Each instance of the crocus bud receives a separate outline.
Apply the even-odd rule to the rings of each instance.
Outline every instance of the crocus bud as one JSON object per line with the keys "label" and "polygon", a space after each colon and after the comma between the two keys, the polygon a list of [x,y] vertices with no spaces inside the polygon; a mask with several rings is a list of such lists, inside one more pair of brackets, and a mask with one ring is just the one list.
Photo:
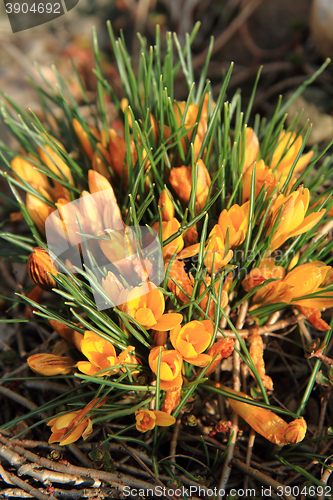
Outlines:
{"label": "crocus bud", "polygon": [[76,118],[74,118],[73,123],[73,127],[79,139],[81,144],[89,159],[92,160],[93,156],[93,150],[89,137],[88,133],[86,132],[80,123]]}
{"label": "crocus bud", "polygon": [[32,371],[40,375],[50,376],[67,374],[71,372],[75,366],[75,362],[69,357],[62,356],[51,354],[38,353],[28,357],[27,362]]}
{"label": "crocus bud", "polygon": [[158,206],[162,208],[163,206],[163,208],[161,212],[162,220],[165,221],[169,221],[173,219],[174,217],[174,207],[169,195],[165,189],[163,189],[160,195]]}
{"label": "crocus bud", "polygon": [[[270,410],[249,404],[230,398],[228,398],[229,403],[233,410],[241,417],[257,432],[273,443],[281,446],[302,441],[306,432],[306,423],[303,418],[297,419],[289,424]],[[224,390],[253,402],[253,399],[241,392],[234,391],[233,389],[226,387],[220,384],[216,384],[217,387],[220,387]]]}
{"label": "crocus bud", "polygon": [[132,130],[133,126],[131,114],[128,108],[129,106],[129,102],[127,98],[122,98],[120,104],[120,106],[125,116],[125,114],[127,114],[129,126]]}
{"label": "crocus bud", "polygon": [[117,207],[117,201],[112,187],[108,180],[101,174],[93,170],[88,170],[88,180],[89,190],[91,194],[99,193],[94,198],[96,205],[99,210],[100,214],[103,214],[106,203],[111,200]]}
{"label": "crocus bud", "polygon": [[123,284],[119,281],[115,274],[109,271],[107,277],[102,279],[102,286],[103,288],[114,303],[117,305],[127,302],[127,298],[128,296],[129,290],[125,288]]}
{"label": "crocus bud", "polygon": [[[77,349],[81,351],[81,345],[83,338],[84,338],[82,334],[75,330],[58,321],[53,320],[49,320],[49,322],[56,332],[62,337],[69,342],[74,343],[77,348]],[[83,325],[77,324],[78,326],[82,326]]]}
{"label": "crocus bud", "polygon": [[299,260],[300,256],[300,252],[297,252],[294,256],[290,262],[288,267],[288,271],[291,271],[297,264]]}
{"label": "crocus bud", "polygon": [[[176,237],[173,241],[168,244],[163,246],[163,255],[164,259],[170,259],[174,253],[179,253],[182,249],[184,245],[184,241],[182,235]],[[162,221],[162,233],[163,241],[167,240],[167,239],[178,231],[180,227],[180,224],[176,218],[174,218],[168,221]],[[159,222],[156,222],[152,227],[159,233]]]}
{"label": "crocus bud", "polygon": [[303,440],[305,436],[307,430],[307,426],[306,422],[303,418],[299,418],[289,423],[285,432],[284,437],[285,441],[289,444],[295,444]]}
{"label": "crocus bud", "polygon": [[232,206],[229,210],[225,209],[222,211],[219,217],[218,223],[221,228],[223,235],[225,241],[227,234],[229,228],[229,247],[234,248],[240,245],[245,239],[248,227],[249,201],[240,206],[236,204]]}
{"label": "crocus bud", "polygon": [[[102,157],[100,152],[96,151],[95,151],[94,155],[93,153],[92,164],[93,170],[97,172],[102,175],[109,181],[111,180],[111,176],[109,172],[105,162]],[[109,154],[106,149],[107,154]]]}
{"label": "crocus bud", "polygon": [[109,149],[111,161],[111,166],[116,175],[121,178],[123,175],[125,187],[128,183],[128,168],[127,161],[124,166],[124,164],[127,153],[130,153],[132,158],[132,165],[134,166],[137,160],[137,153],[133,137],[131,135],[130,142],[130,147],[131,151],[127,152],[126,148],[126,143],[125,139],[118,134],[114,129],[109,129]]}
{"label": "crocus bud", "polygon": [[[47,166],[50,170],[62,179],[65,180],[74,186],[74,183],[70,168],[66,164],[59,154],[53,150],[51,146],[44,144],[43,149],[39,147],[37,149],[39,155],[41,159]],[[53,141],[57,144],[59,148],[65,151],[65,149],[61,143],[54,138],[53,137]]]}
{"label": "crocus bud", "polygon": [[95,234],[103,230],[104,226],[103,227],[102,214],[99,210],[95,201],[95,198],[89,192],[84,190],[80,196],[80,211],[85,219],[86,224],[88,229],[88,226],[92,234]]}
{"label": "crocus bud", "polygon": [[[27,298],[31,299],[34,302],[38,304],[41,302],[42,294],[43,294],[43,290],[40,286],[36,285],[30,291],[27,295]],[[29,320],[32,316],[32,314],[36,309],[35,307],[29,304],[26,307],[25,313],[25,317]]]}
{"label": "crocus bud", "polygon": [[[98,143],[97,144],[97,148],[102,154],[104,158],[104,159],[107,163],[109,166],[111,163],[111,157],[109,152],[105,145],[100,142]],[[105,133],[104,134],[105,136]]]}
{"label": "crocus bud", "polygon": [[[47,218],[55,209],[46,203],[35,196],[27,192],[26,201],[26,208],[35,225],[42,234],[45,235],[45,222]],[[49,196],[46,191],[41,188],[39,190],[45,197],[51,201]]]}
{"label": "crocus bud", "polygon": [[231,338],[227,337],[214,343],[207,353],[212,359],[215,358],[211,365],[206,372],[204,376],[207,376],[215,370],[218,364],[221,360],[230,356],[233,351],[234,347],[234,342]]}
{"label": "crocus bud", "polygon": [[55,287],[56,287],[56,282],[51,275],[57,275],[58,271],[58,266],[52,260],[48,253],[44,249],[40,247],[36,247],[30,255],[28,259],[27,267],[28,273],[32,280],[37,284],[44,290],[48,291]]}
{"label": "crocus bud", "polygon": [[50,190],[50,185],[48,181],[47,176],[37,170],[36,169],[33,163],[30,162],[26,159],[19,156],[15,156],[11,162],[11,166],[13,170],[17,176],[30,184],[33,183],[47,190]]}
{"label": "crocus bud", "polygon": [[196,225],[192,225],[188,230],[184,231],[183,235],[186,248],[188,246],[194,245],[197,242],[198,238],[198,233],[196,229]]}
{"label": "crocus bud", "polygon": [[[246,137],[245,152],[243,170],[243,174],[257,159],[259,154],[260,148],[258,139],[255,133],[251,127],[247,127],[246,132]],[[241,155],[242,153],[242,143],[241,145]]]}
{"label": "crocus bud", "polygon": [[165,396],[162,408],[162,411],[167,412],[165,413],[171,414],[177,407],[181,399],[182,391],[182,386],[181,386],[176,389],[172,391],[166,391],[166,395]]}

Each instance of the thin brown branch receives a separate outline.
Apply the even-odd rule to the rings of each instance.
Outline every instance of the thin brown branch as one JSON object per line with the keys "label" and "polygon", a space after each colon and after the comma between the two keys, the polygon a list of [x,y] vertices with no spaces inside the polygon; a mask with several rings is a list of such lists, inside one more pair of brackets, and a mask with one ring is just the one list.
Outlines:
{"label": "thin brown branch", "polygon": [[135,449],[128,447],[124,442],[120,442],[120,447],[122,448],[138,462],[142,468],[142,469],[146,471],[154,481],[156,484],[163,487],[164,486],[160,479],[153,473],[143,460],[139,457]]}
{"label": "thin brown branch", "polygon": [[[54,462],[43,457],[40,457],[21,447],[16,445],[11,445],[11,441],[0,434],[0,442],[5,445],[0,450],[0,455],[7,459],[7,456],[12,465],[18,462],[21,466],[27,460],[34,463],[51,470],[67,474],[71,474],[75,476],[84,476],[88,478],[100,479],[102,481],[112,484],[112,486],[122,492],[125,486],[142,489],[152,488],[152,484],[129,476],[124,474],[107,472],[103,471],[75,466],[69,463],[65,464]],[[155,482],[163,486],[164,486],[162,482],[155,477]],[[174,500],[174,497],[167,496],[165,497]],[[13,455],[17,455],[13,457],[13,463],[10,460]]]}
{"label": "thin brown branch", "polygon": [[28,463],[23,465],[18,469],[17,474],[20,476],[26,475],[31,477],[47,486],[50,483],[64,484],[82,487],[92,487],[97,488],[101,486],[101,481],[99,480],[88,478],[83,476],[79,476],[75,475],[62,473],[45,469],[42,469],[34,464]]}
{"label": "thin brown branch", "polygon": [[[332,468],[333,464],[332,461],[329,465],[328,463],[323,473],[322,474],[320,481],[323,483],[323,489],[325,492],[325,487],[327,484],[328,480],[330,477],[332,473]],[[319,495],[318,500],[323,500],[325,499],[325,495],[324,493],[321,495]]]}
{"label": "thin brown branch", "polygon": [[5,477],[10,480],[10,483],[15,485],[19,487],[22,490],[30,494],[34,498],[38,499],[39,500],[56,500],[56,499],[52,494],[50,495],[46,495],[35,488],[34,488],[24,481],[12,474],[6,471],[5,472],[3,468],[0,464],[0,474],[3,478]]}
{"label": "thin brown branch", "polygon": [[[231,473],[231,462],[234,455],[238,432],[238,414],[233,411],[231,421],[233,422],[230,430],[232,434],[232,438],[228,448],[219,484],[219,491],[225,490]],[[239,354],[240,344],[237,338],[235,344],[235,349],[233,352],[233,387],[235,391],[240,391],[241,386],[240,377],[240,358]],[[236,329],[241,330],[244,324],[248,309],[249,303],[248,301],[244,301],[241,305],[236,324]],[[223,497],[219,494],[219,500]]]}
{"label": "thin brown branch", "polygon": [[94,467],[94,465],[92,461],[76,446],[78,445],[71,443],[73,444],[68,445],[68,448],[71,452],[84,466],[89,468]]}
{"label": "thin brown branch", "polygon": [[[254,430],[251,427],[250,431],[248,443],[247,448],[246,458],[245,462],[247,466],[250,466],[254,443],[256,434]],[[250,476],[246,475],[244,477],[244,484],[243,486],[245,491],[248,487],[249,477]]]}
{"label": "thin brown branch", "polygon": [[[280,492],[284,491],[285,486],[259,471],[245,464],[238,459],[233,459],[233,465],[237,468],[243,473],[260,482],[264,485],[273,489]],[[285,492],[282,497],[279,498],[283,498],[286,500],[296,500],[294,496],[288,495]]]}
{"label": "thin brown branch", "polygon": [[[2,386],[0,386],[0,394],[20,404],[25,407],[31,411],[38,410],[38,406],[33,403],[26,398],[9,389]],[[39,415],[44,419],[48,418],[47,414],[44,412],[39,412]]]}
{"label": "thin brown branch", "polygon": [[[173,433],[170,445],[170,461],[176,463],[175,455],[176,455],[177,442],[179,434],[181,423],[181,418],[178,418],[174,427]],[[173,465],[172,468],[173,473],[175,472],[175,468]]]}
{"label": "thin brown branch", "polygon": [[[328,404],[329,399],[332,391],[332,386],[329,386],[321,398],[321,407],[318,424],[315,437],[319,439],[322,435],[323,428],[327,410]],[[315,453],[319,444],[319,441],[316,441],[315,444],[314,453]]]}
{"label": "thin brown branch", "polygon": [[[256,330],[260,335],[268,334],[277,330],[281,330],[293,324],[295,324],[301,319],[305,319],[305,316],[301,314],[290,317],[287,319],[281,320],[271,325],[246,329],[238,331],[239,335],[243,336],[247,336],[251,334]],[[237,337],[232,330],[228,330],[222,329],[223,333],[233,338]],[[218,332],[217,336],[222,338],[222,334]]]}

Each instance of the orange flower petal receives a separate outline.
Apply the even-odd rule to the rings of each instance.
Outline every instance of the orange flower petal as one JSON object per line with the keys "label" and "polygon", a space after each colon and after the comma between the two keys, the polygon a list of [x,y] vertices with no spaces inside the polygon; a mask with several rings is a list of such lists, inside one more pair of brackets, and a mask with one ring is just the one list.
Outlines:
{"label": "orange flower petal", "polygon": [[89,419],[85,419],[84,421],[77,426],[65,437],[60,440],[59,443],[60,446],[64,446],[73,443],[79,439],[82,435],[84,431],[88,424]]}
{"label": "orange flower petal", "polygon": [[182,314],[176,313],[169,313],[162,315],[154,326],[154,330],[161,331],[166,331],[170,330],[178,325],[182,322],[183,318]]}
{"label": "orange flower petal", "polygon": [[100,371],[100,368],[87,361],[79,361],[76,366],[77,366],[78,370],[87,375],[93,376],[94,375],[99,371]]}
{"label": "orange flower petal", "polygon": [[143,326],[149,329],[150,328],[154,327],[155,329],[156,320],[151,310],[147,308],[141,308],[136,311],[135,316],[136,321]]}

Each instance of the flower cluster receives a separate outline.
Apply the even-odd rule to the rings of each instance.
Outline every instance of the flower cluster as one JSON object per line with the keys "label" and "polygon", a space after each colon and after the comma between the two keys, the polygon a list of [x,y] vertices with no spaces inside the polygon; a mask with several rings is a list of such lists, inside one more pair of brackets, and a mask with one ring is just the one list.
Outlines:
{"label": "flower cluster", "polygon": [[[167,65],[155,64],[154,58],[147,64],[145,48],[136,85],[128,57],[121,68],[126,98],[119,101],[113,91],[105,98],[109,84],[100,75],[97,120],[94,113],[86,119],[81,116],[79,106],[65,101],[61,127],[45,128],[37,121],[22,140],[20,154],[13,153],[7,165],[10,186],[17,185],[26,191],[25,204],[13,188],[14,193],[36,241],[35,249],[24,238],[8,237],[30,253],[27,257],[28,274],[37,287],[22,295],[33,313],[38,311],[62,338],[49,352],[30,355],[27,363],[36,374],[49,376],[66,375],[76,370],[75,376],[98,390],[96,397],[82,408],[55,417],[49,422],[52,432],[50,442],[69,444],[91,433],[94,413],[103,420],[130,415],[140,433],[172,425],[183,409],[189,387],[199,387],[215,371],[232,369],[232,353],[235,361],[241,353],[248,374],[255,378],[259,388],[274,392],[273,380],[265,372],[264,345],[258,325],[271,325],[271,314],[278,310],[282,314],[301,313],[317,329],[323,331],[330,328],[320,313],[333,305],[333,270],[324,261],[333,245],[327,251],[321,246],[326,230],[315,237],[315,231],[333,213],[328,194],[322,189],[319,197],[311,198],[318,179],[306,176],[315,159],[312,151],[302,154],[304,147],[302,136],[292,127],[285,131],[283,121],[265,128],[256,124],[253,129],[245,124],[239,110],[233,127],[231,107],[219,97],[215,104],[208,84],[196,94],[194,85],[186,102],[174,100],[170,73],[167,84],[163,80]],[[298,442],[305,436],[306,425],[302,418],[288,424],[268,410],[230,398],[230,407],[260,434],[278,445]],[[134,233],[139,223],[157,237],[160,245],[160,258],[141,252],[147,241],[136,240]],[[105,113],[104,103],[112,99],[119,116],[112,122]],[[96,289],[110,307],[101,312],[94,301]],[[55,256],[46,247],[55,241],[60,241],[63,254]],[[84,266],[71,261],[71,248],[75,249]],[[245,338],[238,331],[245,322],[247,330]],[[16,137],[24,137],[21,123]],[[40,305],[47,291],[46,305]],[[54,294],[55,302],[49,300],[50,292]],[[12,224],[20,218],[14,213]],[[51,103],[61,98],[50,96]]]}

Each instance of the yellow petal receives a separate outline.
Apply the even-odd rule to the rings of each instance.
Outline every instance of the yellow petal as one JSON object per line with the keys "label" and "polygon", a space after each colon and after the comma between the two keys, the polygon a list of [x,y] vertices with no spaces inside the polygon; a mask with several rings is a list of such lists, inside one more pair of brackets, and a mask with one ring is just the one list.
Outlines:
{"label": "yellow petal", "polygon": [[183,318],[182,314],[176,313],[168,313],[162,315],[154,326],[154,330],[161,331],[166,331],[170,330],[178,325],[182,322]]}
{"label": "yellow petal", "polygon": [[290,233],[289,232],[289,237],[297,236],[306,232],[313,228],[320,220],[324,215],[325,213],[325,209],[324,209],[319,212],[315,212],[311,214],[304,218],[303,222],[299,225]]}
{"label": "yellow petal", "polygon": [[194,365],[195,366],[203,367],[208,365],[211,362],[212,358],[212,357],[206,354],[199,354],[194,358],[190,358],[184,357],[184,360]]}
{"label": "yellow petal", "polygon": [[79,361],[76,366],[77,366],[78,370],[87,375],[93,376],[94,375],[99,371],[100,371],[100,368],[87,361]]}
{"label": "yellow petal", "polygon": [[83,439],[86,440],[92,432],[93,430],[93,425],[91,420],[89,418],[88,420],[88,424],[86,428],[82,434]]}
{"label": "yellow petal", "polygon": [[165,412],[161,411],[154,410],[154,412],[156,419],[156,425],[161,426],[169,426],[174,424],[176,420],[173,416]]}

